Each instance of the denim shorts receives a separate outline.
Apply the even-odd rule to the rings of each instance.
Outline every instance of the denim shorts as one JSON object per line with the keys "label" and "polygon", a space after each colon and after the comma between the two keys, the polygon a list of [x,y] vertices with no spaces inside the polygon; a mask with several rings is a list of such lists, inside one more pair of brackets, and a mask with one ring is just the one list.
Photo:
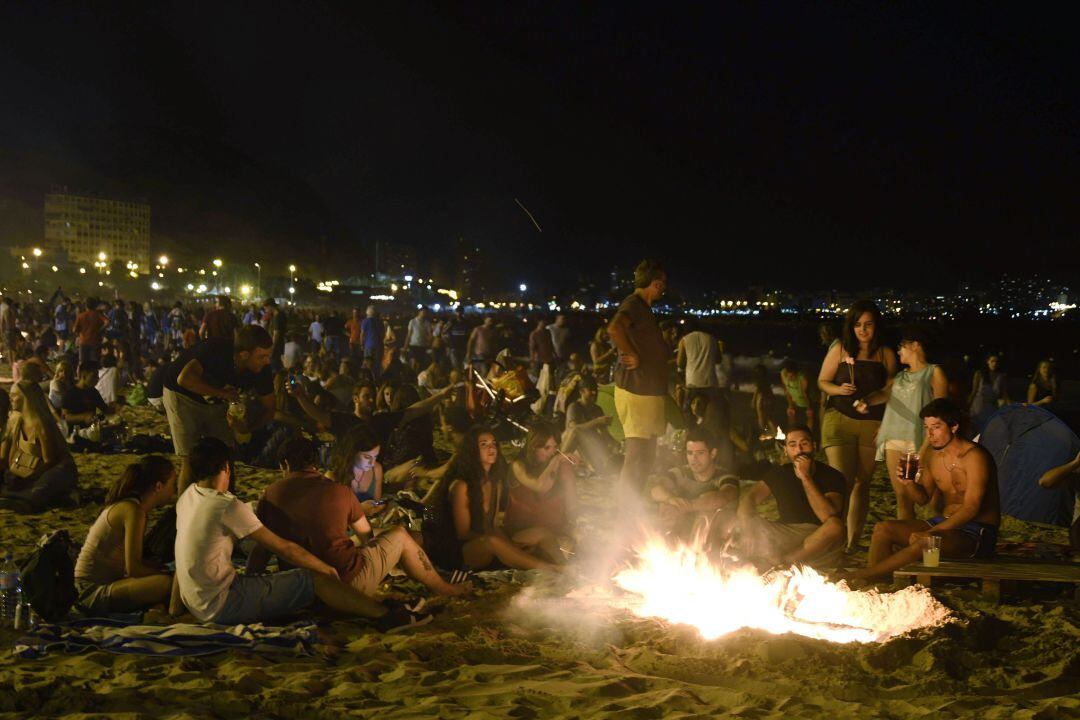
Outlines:
{"label": "denim shorts", "polygon": [[243,624],[266,621],[294,613],[312,605],[315,599],[313,578],[310,571],[303,569],[293,569],[265,575],[237,575],[229,589],[222,609],[212,619],[213,623],[227,625]]}

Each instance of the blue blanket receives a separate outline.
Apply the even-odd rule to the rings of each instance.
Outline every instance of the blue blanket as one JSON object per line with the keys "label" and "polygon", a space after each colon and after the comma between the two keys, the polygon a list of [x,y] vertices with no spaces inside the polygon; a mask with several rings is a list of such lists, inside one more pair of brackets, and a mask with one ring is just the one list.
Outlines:
{"label": "blue blanket", "polygon": [[26,659],[40,658],[53,650],[72,654],[96,649],[115,653],[162,656],[192,656],[207,655],[229,650],[238,650],[260,653],[288,653],[312,655],[317,639],[314,624],[299,623],[284,627],[268,627],[258,624],[230,626],[183,624],[164,626],[130,624],[114,620],[92,618],[54,625],[43,624],[18,641],[13,650],[16,656]]}

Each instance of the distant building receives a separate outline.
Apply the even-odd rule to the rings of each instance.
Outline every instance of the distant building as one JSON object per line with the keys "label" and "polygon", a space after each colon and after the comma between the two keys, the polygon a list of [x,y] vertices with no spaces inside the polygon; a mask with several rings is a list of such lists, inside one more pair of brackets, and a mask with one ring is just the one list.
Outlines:
{"label": "distant building", "polygon": [[456,253],[458,268],[458,280],[463,297],[482,297],[485,291],[484,274],[484,257],[478,244],[459,237],[456,242]]}
{"label": "distant building", "polygon": [[150,269],[150,204],[69,194],[60,192],[45,195],[44,204],[44,242],[47,249],[64,252],[72,264],[89,265],[99,260],[99,253],[105,253],[108,262],[137,263],[138,273],[148,273]]}
{"label": "distant building", "polygon": [[376,241],[375,250],[376,276],[384,276],[390,278],[400,279],[407,275],[414,275],[418,273],[416,249],[411,245],[387,241]]}

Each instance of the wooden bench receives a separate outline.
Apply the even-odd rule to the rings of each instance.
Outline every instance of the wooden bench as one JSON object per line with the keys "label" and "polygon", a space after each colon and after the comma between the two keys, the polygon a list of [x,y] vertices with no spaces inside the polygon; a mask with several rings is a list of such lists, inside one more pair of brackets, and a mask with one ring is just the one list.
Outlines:
{"label": "wooden bench", "polygon": [[998,557],[991,561],[958,561],[942,560],[938,567],[928,567],[920,563],[909,564],[894,572],[894,581],[899,587],[916,582],[930,588],[933,578],[968,578],[980,580],[983,593],[991,597],[996,601],[1000,601],[1002,582],[1050,582],[1072,584],[1074,588],[1074,597],[1080,601],[1080,563],[1069,563],[1038,561],[1009,557]]}

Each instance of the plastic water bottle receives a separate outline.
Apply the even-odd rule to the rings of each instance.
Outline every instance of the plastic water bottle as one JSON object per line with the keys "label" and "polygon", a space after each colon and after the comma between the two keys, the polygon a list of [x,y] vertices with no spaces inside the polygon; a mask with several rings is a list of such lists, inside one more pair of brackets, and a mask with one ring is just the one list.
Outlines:
{"label": "plastic water bottle", "polygon": [[0,567],[0,624],[10,626],[14,625],[17,609],[22,601],[22,592],[20,572],[14,561],[13,556],[9,553],[4,556],[3,563]]}

